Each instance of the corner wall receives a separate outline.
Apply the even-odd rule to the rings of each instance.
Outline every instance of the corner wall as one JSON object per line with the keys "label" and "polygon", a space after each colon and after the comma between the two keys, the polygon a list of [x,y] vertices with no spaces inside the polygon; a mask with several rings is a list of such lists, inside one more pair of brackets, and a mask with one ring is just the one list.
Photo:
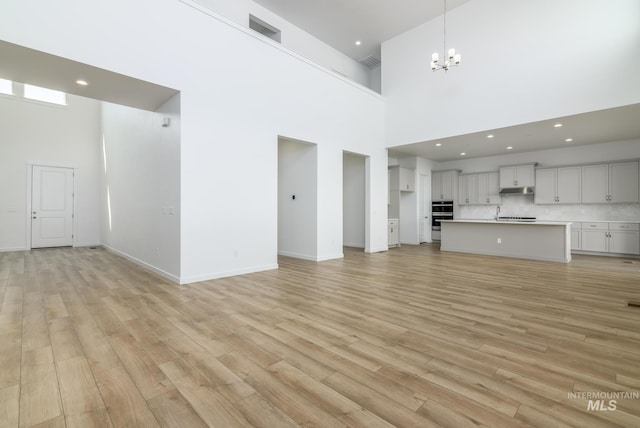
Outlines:
{"label": "corner wall", "polygon": [[[103,102],[103,133],[101,157],[103,209],[102,224],[102,242],[108,248],[151,269],[175,282],[179,282],[180,270],[180,96],[177,95],[154,112],[146,111]],[[168,127],[161,126],[165,117],[171,119]]]}

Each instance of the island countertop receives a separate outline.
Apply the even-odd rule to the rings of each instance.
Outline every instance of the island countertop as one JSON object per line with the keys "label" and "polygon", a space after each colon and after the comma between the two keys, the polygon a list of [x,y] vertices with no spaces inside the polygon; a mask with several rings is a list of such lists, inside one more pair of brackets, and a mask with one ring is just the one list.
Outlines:
{"label": "island countertop", "polygon": [[441,251],[448,251],[519,258],[567,263],[571,261],[571,221],[529,221],[474,219],[441,220]]}
{"label": "island countertop", "polygon": [[441,223],[447,222],[460,223],[480,223],[484,224],[488,223],[495,224],[514,224],[519,225],[523,224],[528,225],[546,225],[565,226],[570,225],[574,222],[566,221],[551,221],[537,220],[533,221],[513,220],[505,220],[483,219],[457,219],[453,220],[441,220]]}

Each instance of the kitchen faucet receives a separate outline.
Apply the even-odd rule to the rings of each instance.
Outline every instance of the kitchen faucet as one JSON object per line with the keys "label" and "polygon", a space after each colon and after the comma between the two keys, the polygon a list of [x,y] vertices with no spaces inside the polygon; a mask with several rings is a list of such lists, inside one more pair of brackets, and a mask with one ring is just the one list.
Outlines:
{"label": "kitchen faucet", "polygon": [[498,205],[496,208],[496,213],[494,219],[497,221],[499,217],[500,210],[500,206]]}

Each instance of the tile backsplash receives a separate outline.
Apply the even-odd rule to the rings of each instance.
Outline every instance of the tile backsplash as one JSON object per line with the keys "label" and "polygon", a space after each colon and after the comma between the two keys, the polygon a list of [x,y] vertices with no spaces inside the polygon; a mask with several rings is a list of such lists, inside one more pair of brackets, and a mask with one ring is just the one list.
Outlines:
{"label": "tile backsplash", "polygon": [[[579,204],[571,205],[535,205],[533,196],[509,196],[503,198],[500,207],[500,216],[510,216],[535,217],[539,220],[586,221],[619,221],[640,222],[640,204],[619,204],[601,205],[591,204],[583,205]],[[457,219],[492,219],[496,214],[496,204],[487,206],[457,206],[454,213]]]}

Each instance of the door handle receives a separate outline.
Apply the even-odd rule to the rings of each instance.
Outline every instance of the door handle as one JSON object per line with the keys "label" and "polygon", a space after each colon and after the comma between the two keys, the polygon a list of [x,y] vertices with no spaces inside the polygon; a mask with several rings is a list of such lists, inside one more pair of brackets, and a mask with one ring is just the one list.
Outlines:
{"label": "door handle", "polygon": [[34,216],[33,215],[32,219],[36,219],[38,217]]}

